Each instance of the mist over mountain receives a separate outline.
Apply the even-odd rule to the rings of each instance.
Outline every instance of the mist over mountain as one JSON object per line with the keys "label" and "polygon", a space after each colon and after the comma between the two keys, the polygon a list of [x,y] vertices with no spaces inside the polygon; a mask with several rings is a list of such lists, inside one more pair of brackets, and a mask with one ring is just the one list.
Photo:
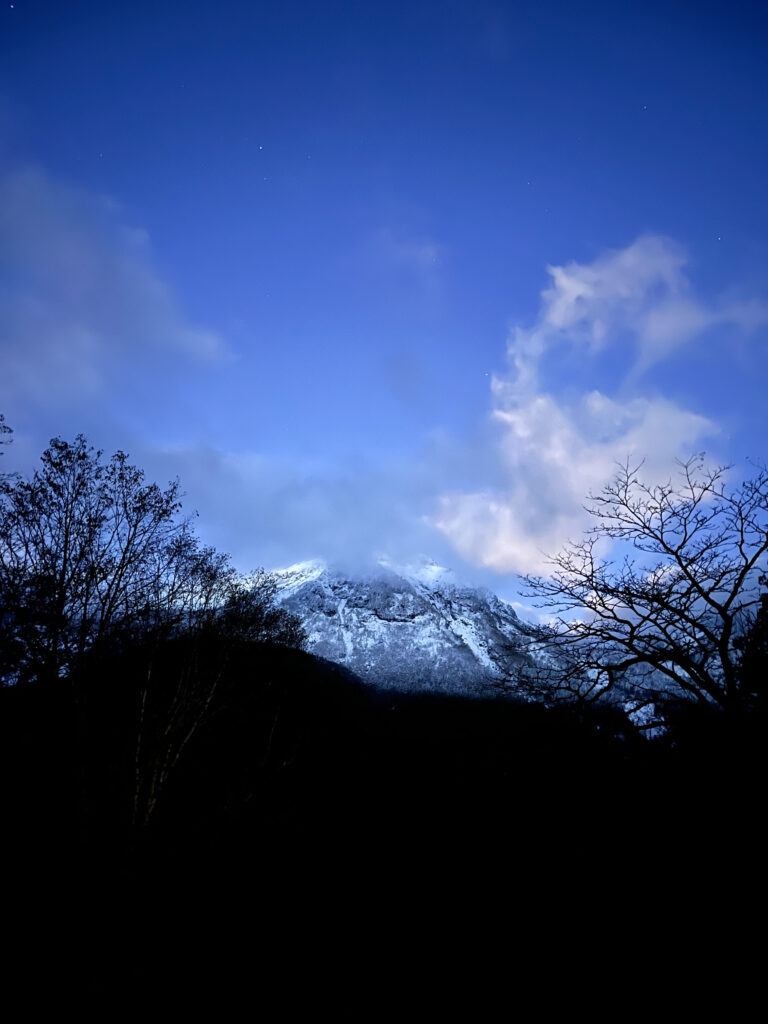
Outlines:
{"label": "mist over mountain", "polygon": [[515,690],[514,677],[518,668],[534,663],[526,650],[531,628],[519,619],[512,607],[484,588],[461,585],[451,571],[428,559],[411,566],[399,566],[384,559],[366,571],[351,571],[317,560],[299,563],[276,572],[279,603],[302,619],[308,634],[308,651],[346,667],[375,687],[411,692],[484,693]]}

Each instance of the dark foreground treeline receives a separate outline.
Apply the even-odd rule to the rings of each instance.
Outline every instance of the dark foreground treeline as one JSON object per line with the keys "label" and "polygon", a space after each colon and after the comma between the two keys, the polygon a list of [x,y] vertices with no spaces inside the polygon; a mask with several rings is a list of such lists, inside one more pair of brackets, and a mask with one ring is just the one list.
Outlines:
{"label": "dark foreground treeline", "polygon": [[[7,834],[22,857],[98,857],[112,869],[140,872],[150,860],[152,873],[167,859],[177,873],[196,869],[199,860],[219,857],[245,865],[260,857],[291,858],[341,854],[350,860],[393,855],[395,862],[436,854],[449,858],[484,849],[508,864],[535,851],[558,855],[577,834],[592,843],[633,834],[640,841],[702,827],[751,798],[756,784],[762,785],[763,719],[758,712],[738,719],[688,706],[667,709],[668,732],[652,742],[631,727],[625,715],[607,708],[511,703],[370,690],[343,669],[294,648],[221,639],[214,631],[204,637],[170,639],[159,646],[93,656],[69,679],[0,688],[0,725]],[[184,743],[191,720],[181,717],[178,698],[184,687],[199,687],[208,702],[188,742]]]}
{"label": "dark foreground treeline", "polygon": [[[670,732],[654,743],[627,729],[626,718],[607,711],[374,693],[337,667],[297,650],[266,644],[226,642],[213,632],[204,637],[170,639],[160,646],[89,658],[73,679],[0,689],[4,843],[12,895],[31,911],[27,924],[37,934],[40,902],[66,925],[87,921],[85,945],[59,936],[56,960],[72,983],[100,993],[129,983],[134,988],[190,984],[191,963],[202,971],[193,989],[217,987],[224,975],[235,988],[254,972],[254,943],[270,947],[270,958],[313,935],[312,944],[330,940],[329,923],[359,913],[355,934],[362,937],[392,900],[408,915],[435,889],[449,918],[470,894],[493,915],[494,900],[513,897],[518,913],[555,891],[593,902],[609,893],[620,916],[654,904],[660,879],[707,893],[727,873],[732,884],[749,877],[761,846],[765,734],[759,714],[738,721],[687,709],[669,709]],[[214,694],[202,723],[165,776],[150,811],[147,788],[178,742],[169,740],[169,718],[182,684],[192,678]],[[233,918],[247,931],[244,939],[230,929]]]}

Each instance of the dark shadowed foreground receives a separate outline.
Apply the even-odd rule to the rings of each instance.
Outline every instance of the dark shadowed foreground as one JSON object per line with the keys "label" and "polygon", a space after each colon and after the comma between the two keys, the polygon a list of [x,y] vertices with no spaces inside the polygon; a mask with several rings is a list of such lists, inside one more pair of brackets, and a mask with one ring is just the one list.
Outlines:
{"label": "dark shadowed foreground", "polygon": [[[276,582],[263,572],[241,579],[225,556],[201,545],[179,508],[177,484],[162,492],[118,451],[106,464],[81,436],[72,444],[55,438],[30,480],[0,474],[0,741],[2,772],[4,993],[25,1010],[95,1010],[109,1020],[130,1004],[142,1013],[231,1012],[282,1019],[321,1013],[367,1021],[391,1002],[391,1013],[430,1015],[441,998],[456,1007],[455,990],[480,967],[467,1017],[474,1021],[492,978],[502,981],[506,1016],[534,977],[545,979],[534,995],[537,1013],[558,993],[592,1003],[610,980],[651,996],[673,973],[687,980],[689,960],[710,1005],[713,978],[724,983],[728,958],[749,978],[760,947],[739,942],[760,919],[768,596],[762,592],[749,630],[738,638],[738,689],[749,701],[664,703],[665,733],[650,740],[611,707],[577,701],[558,706],[448,697],[408,697],[364,686],[345,670],[301,651],[305,631],[297,618],[274,604]],[[730,1019],[744,984],[730,987]],[[457,690],[455,677],[443,679],[445,693]]]}
{"label": "dark shadowed foreground", "polygon": [[[218,1007],[247,996],[251,1008],[293,1008],[344,993],[372,973],[387,989],[437,963],[502,957],[507,973],[525,957],[543,964],[584,956],[583,926],[597,927],[600,956],[616,956],[614,937],[651,920],[693,924],[697,915],[759,896],[764,735],[761,711],[745,719],[670,708],[667,737],[650,743],[608,711],[432,698],[394,698],[363,688],[352,676],[301,651],[244,641],[233,646],[214,634],[192,642],[182,637],[152,650],[152,707],[146,705],[147,650],[91,657],[79,671],[77,713],[70,681],[29,683],[0,690],[7,898],[16,910],[7,919],[9,975],[32,997],[73,995],[104,1007],[162,992],[177,1008],[209,999]],[[179,679],[219,680],[206,719],[168,772],[149,814],[146,793],[168,748],[169,711],[177,700]]]}

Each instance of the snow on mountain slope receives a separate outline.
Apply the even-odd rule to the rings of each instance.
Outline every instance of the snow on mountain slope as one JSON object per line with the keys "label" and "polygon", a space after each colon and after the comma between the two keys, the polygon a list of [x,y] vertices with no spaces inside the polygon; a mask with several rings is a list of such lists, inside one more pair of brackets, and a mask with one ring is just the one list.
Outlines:
{"label": "snow on mountain slope", "polygon": [[354,576],[331,568],[319,561],[301,563],[276,572],[279,602],[301,617],[309,636],[308,649],[313,653],[344,665],[366,681],[377,686],[411,691],[424,690],[463,693],[505,686],[518,666],[531,663],[524,651],[527,629],[511,607],[487,590],[459,585],[451,572],[429,561],[416,566],[398,567],[384,560],[370,573]]}

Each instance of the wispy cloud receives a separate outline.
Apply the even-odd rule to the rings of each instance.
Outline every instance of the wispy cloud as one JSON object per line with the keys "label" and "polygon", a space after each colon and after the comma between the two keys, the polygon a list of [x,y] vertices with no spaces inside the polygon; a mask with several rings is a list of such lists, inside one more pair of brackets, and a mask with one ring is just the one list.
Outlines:
{"label": "wispy cloud", "polygon": [[684,269],[687,259],[683,248],[664,236],[643,236],[624,249],[609,251],[588,264],[573,263],[547,267],[552,284],[541,293],[541,309],[533,327],[515,327],[507,344],[518,387],[536,386],[540,358],[560,345],[579,346],[588,356],[599,356],[607,347],[618,344],[634,346],[635,371],[644,371],[714,326],[727,323],[748,331],[768,324],[768,304],[760,301],[705,303],[696,297]]}
{"label": "wispy cloud", "polygon": [[109,200],[63,185],[36,168],[27,168],[0,178],[0,269],[3,281],[0,297],[0,346],[3,370],[0,380],[0,401],[6,411],[25,406],[65,406],[100,399],[126,369],[142,361],[150,374],[152,362],[165,355],[187,361],[217,362],[226,356],[227,346],[217,333],[189,324],[180,311],[171,290],[154,269],[147,233],[125,224],[118,208]]}
{"label": "wispy cloud", "polygon": [[[685,253],[667,238],[647,236],[622,250],[608,252],[589,264],[574,263],[548,268],[552,284],[542,292],[540,313],[532,327],[515,326],[508,341],[509,373],[492,379],[493,418],[498,426],[496,470],[486,489],[444,492],[432,523],[467,561],[503,572],[546,571],[547,559],[567,541],[580,535],[587,521],[582,502],[610,479],[619,461],[644,458],[649,477],[667,477],[675,458],[690,454],[720,430],[713,419],[656,392],[642,393],[642,377],[649,367],[717,325],[730,324],[745,332],[768,324],[768,305],[759,302],[707,304],[697,299],[685,274]],[[614,395],[591,389],[573,397],[569,380],[541,379],[546,356],[579,352],[597,364],[613,345],[634,345],[634,355],[624,380],[617,380]]]}
{"label": "wispy cloud", "polygon": [[151,476],[162,480],[179,474],[189,498],[188,506],[200,512],[200,528],[207,541],[231,553],[237,565],[245,570],[261,564],[273,569],[303,559],[321,557],[353,569],[365,566],[383,553],[404,563],[426,552],[439,557],[445,545],[435,545],[434,531],[425,516],[439,482],[437,469],[426,453],[401,462],[377,465],[348,463],[322,467],[245,450],[229,451],[209,446],[163,448],[151,447],[138,454]]}
{"label": "wispy cloud", "polygon": [[586,521],[582,505],[589,492],[598,488],[612,476],[618,462],[627,457],[646,458],[646,471],[653,476],[667,476],[674,456],[694,450],[704,437],[717,434],[718,426],[707,418],[685,410],[664,399],[637,398],[623,404],[597,392],[591,392],[570,408],[562,405],[550,395],[540,394],[495,410],[495,417],[504,429],[499,444],[498,484],[490,489],[474,493],[444,493],[432,522],[452,543],[457,552],[469,562],[503,572],[545,571],[548,557],[567,541],[580,535]]}
{"label": "wispy cloud", "polygon": [[[588,263],[548,267],[550,279],[534,324],[514,327],[508,339],[509,372],[491,378],[493,436],[426,442],[398,464],[319,468],[264,452],[200,446],[191,440],[171,449],[157,436],[141,435],[141,414],[133,416],[132,454],[154,479],[179,475],[208,528],[207,539],[235,555],[239,565],[276,565],[316,556],[361,562],[383,551],[405,562],[422,552],[441,558],[449,547],[472,566],[505,572],[545,570],[547,556],[584,529],[584,498],[610,478],[617,460],[645,456],[649,473],[667,476],[673,457],[694,451],[719,428],[707,415],[642,386],[648,369],[718,325],[729,323],[747,333],[768,323],[767,305],[759,301],[704,303],[697,297],[685,273],[685,252],[669,239],[649,236]],[[79,430],[85,406],[98,409],[90,424],[102,430],[104,414],[133,378],[159,373],[155,396],[171,405],[169,417],[182,421],[177,366],[214,365],[229,356],[221,336],[190,324],[153,266],[147,233],[127,224],[111,202],[64,186],[39,171],[28,169],[0,179],[0,408],[17,427],[16,410],[54,410],[55,430],[67,430],[67,409]],[[433,241],[382,232],[374,237],[370,253],[377,268],[401,276],[406,289],[423,297],[439,285],[441,250]],[[611,388],[585,387],[581,394],[543,372],[557,354],[579,354],[596,365],[620,344],[632,353],[626,378]],[[396,378],[412,376],[413,366],[406,361],[392,365]]]}

